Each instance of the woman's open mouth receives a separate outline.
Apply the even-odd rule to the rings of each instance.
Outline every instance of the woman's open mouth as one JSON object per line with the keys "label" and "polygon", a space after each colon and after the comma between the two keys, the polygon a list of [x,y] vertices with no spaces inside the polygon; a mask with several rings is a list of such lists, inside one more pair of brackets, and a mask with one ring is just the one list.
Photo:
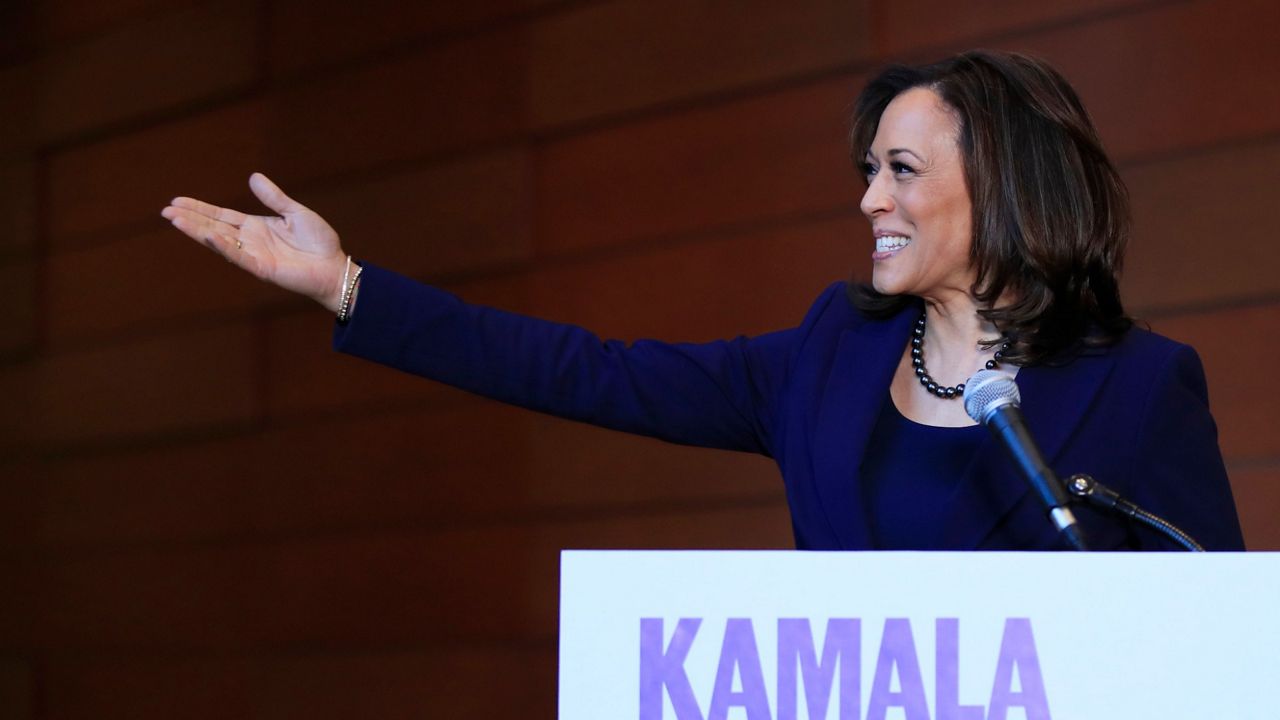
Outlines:
{"label": "woman's open mouth", "polygon": [[876,237],[876,246],[872,256],[872,260],[882,260],[892,256],[910,244],[911,240],[908,236],[886,235],[884,236]]}

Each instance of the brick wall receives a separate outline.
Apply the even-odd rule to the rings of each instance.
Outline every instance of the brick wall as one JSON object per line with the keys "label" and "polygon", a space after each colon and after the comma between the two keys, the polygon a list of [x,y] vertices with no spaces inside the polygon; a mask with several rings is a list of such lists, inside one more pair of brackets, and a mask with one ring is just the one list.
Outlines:
{"label": "brick wall", "polygon": [[325,311],[243,276],[167,227],[157,212],[176,193],[254,209],[244,181],[260,169],[335,223],[352,252],[482,301],[586,325],[607,336],[700,340],[793,324],[823,286],[867,265],[867,234],[843,143],[846,109],[869,70],[889,59],[924,61],[975,45],[1043,54],[1079,87],[1133,190],[1138,227],[1125,282],[1129,307],[1159,331],[1200,348],[1248,540],[1255,549],[1280,549],[1280,409],[1268,362],[1280,351],[1280,219],[1280,12],[1263,0],[1062,0],[1058,2],[903,0],[495,0],[480,3],[134,0],[17,0],[0,11],[0,272],[7,280],[7,331],[0,340],[0,568],[0,715],[17,718],[302,717],[549,717],[554,713],[557,549],[568,547],[788,547],[791,536],[776,472],[761,458],[663,445],[509,409],[329,352]]}

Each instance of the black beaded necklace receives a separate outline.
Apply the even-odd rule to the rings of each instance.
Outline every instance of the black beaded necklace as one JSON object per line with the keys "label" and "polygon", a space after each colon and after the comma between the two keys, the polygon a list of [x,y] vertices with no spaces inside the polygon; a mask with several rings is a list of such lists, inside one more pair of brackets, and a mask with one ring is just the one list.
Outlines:
{"label": "black beaded necklace", "polygon": [[[911,351],[912,363],[915,374],[926,391],[940,398],[947,399],[952,399],[963,396],[965,387],[964,382],[954,386],[942,386],[935,382],[928,373],[923,360],[923,344],[926,322],[925,315],[923,311],[914,328],[911,343]],[[997,368],[1003,358],[1003,354],[1008,348],[1008,342],[1004,342],[999,350],[994,354],[993,359],[985,362],[985,369],[991,370]]]}

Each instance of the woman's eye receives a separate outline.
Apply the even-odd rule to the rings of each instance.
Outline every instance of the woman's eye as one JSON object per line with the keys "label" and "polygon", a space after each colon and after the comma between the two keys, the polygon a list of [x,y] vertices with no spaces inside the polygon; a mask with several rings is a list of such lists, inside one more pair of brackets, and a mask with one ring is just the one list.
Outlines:
{"label": "woman's eye", "polygon": [[865,177],[871,177],[875,175],[878,169],[872,164],[867,162],[861,163],[861,169]]}
{"label": "woman's eye", "polygon": [[894,173],[897,174],[913,173],[914,169],[904,163],[898,162],[892,162],[891,167]]}

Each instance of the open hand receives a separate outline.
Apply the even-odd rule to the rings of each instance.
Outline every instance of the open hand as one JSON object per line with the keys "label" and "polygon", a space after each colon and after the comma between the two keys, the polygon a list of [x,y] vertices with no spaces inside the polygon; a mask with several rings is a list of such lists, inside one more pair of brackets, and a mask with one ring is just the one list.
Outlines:
{"label": "open hand", "polygon": [[337,234],[322,217],[289,197],[265,175],[256,172],[250,177],[249,185],[255,196],[277,216],[250,215],[187,197],[177,197],[160,213],[176,228],[238,266],[262,279],[314,299],[336,312],[339,305],[346,260]]}

